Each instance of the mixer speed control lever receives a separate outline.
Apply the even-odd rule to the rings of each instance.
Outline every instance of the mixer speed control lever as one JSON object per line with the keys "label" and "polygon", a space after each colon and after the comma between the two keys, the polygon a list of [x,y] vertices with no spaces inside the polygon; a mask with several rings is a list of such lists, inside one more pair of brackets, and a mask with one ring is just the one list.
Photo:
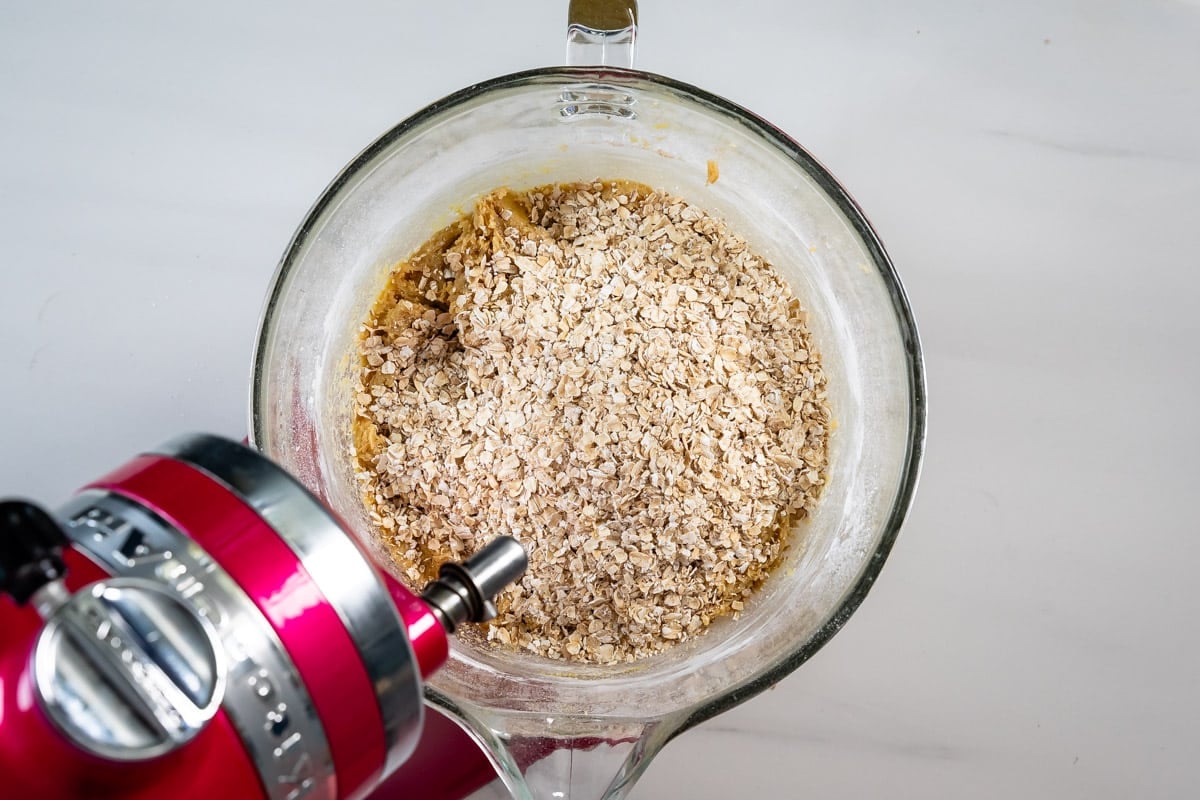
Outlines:
{"label": "mixer speed control lever", "polygon": [[32,598],[39,589],[62,578],[66,571],[62,553],[67,540],[57,521],[37,505],[23,500],[0,500],[0,593],[9,594],[18,605],[22,605]]}

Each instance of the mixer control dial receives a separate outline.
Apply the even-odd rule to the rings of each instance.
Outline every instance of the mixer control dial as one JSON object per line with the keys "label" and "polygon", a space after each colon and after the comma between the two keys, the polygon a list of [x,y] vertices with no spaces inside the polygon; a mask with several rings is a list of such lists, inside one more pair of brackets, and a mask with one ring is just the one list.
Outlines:
{"label": "mixer control dial", "polygon": [[215,628],[168,588],[141,578],[117,578],[94,583],[67,599],[48,620],[37,641],[34,657],[36,692],[42,707],[65,735],[84,750],[107,759],[130,762],[150,759],[171,751],[193,739],[216,714],[224,695],[226,668]]}

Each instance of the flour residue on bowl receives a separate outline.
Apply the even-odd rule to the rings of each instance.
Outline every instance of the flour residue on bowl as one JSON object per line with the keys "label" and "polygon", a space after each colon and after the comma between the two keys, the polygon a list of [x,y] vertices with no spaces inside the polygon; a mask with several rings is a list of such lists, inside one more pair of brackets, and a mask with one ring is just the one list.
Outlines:
{"label": "flour residue on bowl", "polygon": [[440,562],[467,556],[497,534],[515,535],[529,552],[530,568],[520,583],[503,595],[487,640],[550,658],[595,663],[633,662],[701,633],[715,617],[738,612],[784,552],[792,523],[810,513],[824,484],[830,416],[823,372],[799,302],[783,279],[723,223],[680,198],[624,180],[540,187],[523,193],[498,189],[477,202],[471,214],[437,233],[395,270],[363,327],[361,381],[354,396],[354,438],[361,482],[376,535],[395,561],[398,574],[416,589],[433,577]]}

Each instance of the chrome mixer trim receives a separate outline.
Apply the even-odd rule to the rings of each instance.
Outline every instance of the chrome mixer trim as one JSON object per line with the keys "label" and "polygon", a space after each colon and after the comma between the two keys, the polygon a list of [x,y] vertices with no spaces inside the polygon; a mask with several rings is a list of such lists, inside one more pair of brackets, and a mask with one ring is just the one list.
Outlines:
{"label": "chrome mixer trim", "polygon": [[227,671],[222,706],[241,738],[270,800],[334,800],[337,796],[334,763],[324,729],[293,662],[267,619],[237,583],[194,541],[146,508],[123,496],[104,490],[88,490],[76,496],[57,512],[68,538],[86,555],[115,576],[141,578],[166,587],[198,615],[213,626],[223,649]]}
{"label": "chrome mixer trim", "polygon": [[387,753],[384,775],[392,773],[414,751],[423,719],[422,687],[419,668],[403,622],[374,566],[329,511],[296,479],[262,455],[242,445],[212,435],[195,434],[178,437],[153,452],[181,461],[212,476],[255,510],[290,547],[341,620],[357,649],[373,687],[383,722]]}

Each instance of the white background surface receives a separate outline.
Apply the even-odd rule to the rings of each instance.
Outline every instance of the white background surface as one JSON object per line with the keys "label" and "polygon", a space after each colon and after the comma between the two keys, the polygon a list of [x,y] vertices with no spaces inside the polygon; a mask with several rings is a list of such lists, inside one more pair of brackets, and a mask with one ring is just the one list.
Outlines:
{"label": "white background surface", "polygon": [[[633,798],[860,797],[1194,798],[1200,719],[1198,460],[1200,372],[1200,4],[1193,2],[718,2],[645,0],[638,66],[697,84],[753,109],[796,137],[840,178],[873,220],[905,280],[924,339],[932,403],[926,469],[913,513],[875,589],[843,633],[779,687],[674,741],[650,768]],[[249,362],[260,305],[280,253],[311,202],[344,163],[385,129],[430,101],[481,78],[560,61],[566,2],[39,2],[0,2],[0,491],[54,502],[135,452],[186,429],[244,434]]]}

